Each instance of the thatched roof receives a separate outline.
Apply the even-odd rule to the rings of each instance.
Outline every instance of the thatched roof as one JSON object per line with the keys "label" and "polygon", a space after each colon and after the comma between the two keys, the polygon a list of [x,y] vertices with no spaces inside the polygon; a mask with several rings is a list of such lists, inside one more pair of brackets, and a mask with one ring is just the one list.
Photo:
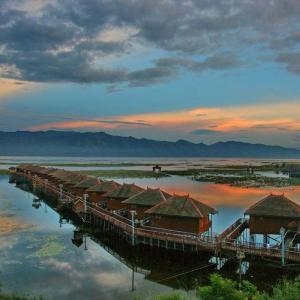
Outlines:
{"label": "thatched roof", "polygon": [[96,177],[88,176],[87,178],[81,181],[74,186],[76,188],[85,188],[87,189],[97,184],[101,183],[101,180]]}
{"label": "thatched roof", "polygon": [[52,173],[58,169],[52,168],[44,168],[38,172],[41,174],[50,175],[50,173]]}
{"label": "thatched roof", "polygon": [[105,194],[105,197],[109,198],[113,198],[126,199],[144,190],[144,189],[134,184],[124,184],[120,186],[112,191]]}
{"label": "thatched roof", "polygon": [[32,164],[21,164],[16,167],[17,168],[21,170],[30,170],[28,169],[32,167]]}
{"label": "thatched roof", "polygon": [[56,169],[56,170],[50,173],[49,175],[54,178],[58,179],[62,179],[61,180],[70,175],[72,173],[69,171],[67,171],[63,169]]}
{"label": "thatched roof", "polygon": [[44,169],[43,167],[37,165],[31,164],[22,164],[16,167],[16,168],[26,171],[34,172],[38,172]]}
{"label": "thatched roof", "polygon": [[103,194],[109,192],[113,191],[114,190],[119,187],[121,185],[114,181],[103,181],[99,183],[94,185],[87,189],[87,192],[94,192]]}
{"label": "thatched roof", "polygon": [[246,210],[244,214],[251,215],[264,216],[268,216],[281,217],[296,218],[300,219],[300,206],[286,197],[285,198],[284,194],[278,195],[271,194],[256,203]]}
{"label": "thatched roof", "polygon": [[189,197],[189,195],[183,196],[175,195],[163,202],[147,210],[146,213],[156,215],[174,216],[179,217],[198,218],[202,218],[210,214],[214,214],[218,212],[213,208],[195,199]]}
{"label": "thatched roof", "polygon": [[172,197],[169,194],[159,189],[160,188],[156,189],[147,188],[147,189],[137,194],[132,196],[126,200],[122,201],[122,203],[138,205],[145,206],[153,206],[163,201],[166,201],[166,199]]}
{"label": "thatched roof", "polygon": [[63,181],[67,184],[75,185],[82,181],[87,179],[88,175],[75,172],[70,172],[68,176],[63,179]]}

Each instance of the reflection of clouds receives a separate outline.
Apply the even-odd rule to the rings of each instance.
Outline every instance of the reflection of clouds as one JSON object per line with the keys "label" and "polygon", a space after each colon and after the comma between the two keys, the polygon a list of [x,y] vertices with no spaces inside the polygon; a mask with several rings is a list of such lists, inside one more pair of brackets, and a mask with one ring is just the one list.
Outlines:
{"label": "reflection of clouds", "polygon": [[10,217],[6,217],[0,216],[0,236],[10,234],[13,232],[24,230],[28,230],[34,226],[32,225],[26,224],[18,220],[16,220]]}
{"label": "reflection of clouds", "polygon": [[[19,239],[20,238],[16,235],[12,235],[8,237],[6,236],[0,236],[0,251],[2,251],[8,248],[10,249],[18,243]],[[2,258],[2,255],[1,256]]]}
{"label": "reflection of clouds", "polygon": [[[45,287],[38,291],[49,298],[56,296],[67,299],[87,299],[96,295],[101,295],[101,299],[111,299],[110,297],[112,293],[118,293],[118,290],[126,288],[129,291],[130,281],[128,268],[120,266],[120,262],[116,262],[116,264],[112,264],[104,259],[99,257],[96,260],[90,259],[89,251],[76,253],[75,251],[73,256],[68,256],[68,261],[60,260],[56,258],[50,258],[41,262],[44,268],[40,271],[46,272],[42,278],[46,277],[48,282]],[[68,283],[60,287],[58,291],[49,291],[49,286],[55,286],[62,282]],[[99,249],[104,250],[96,244],[89,242]],[[97,256],[94,252],[93,257]]]}
{"label": "reflection of clouds", "polygon": [[78,271],[70,262],[62,261],[60,261],[54,258],[50,258],[50,259],[43,261],[42,260],[42,264],[55,270],[65,274],[73,279],[79,279],[84,277],[82,272]]}
{"label": "reflection of clouds", "polygon": [[128,278],[123,274],[119,273],[119,274],[114,273],[100,272],[96,274],[93,274],[92,276],[97,283],[103,285],[104,285],[109,288],[115,287],[117,288],[128,284]]}

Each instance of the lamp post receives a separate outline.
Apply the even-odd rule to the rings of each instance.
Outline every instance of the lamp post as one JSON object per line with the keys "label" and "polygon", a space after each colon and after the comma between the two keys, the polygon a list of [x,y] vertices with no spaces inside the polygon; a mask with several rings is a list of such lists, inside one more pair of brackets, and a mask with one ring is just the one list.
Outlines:
{"label": "lamp post", "polygon": [[130,210],[131,216],[132,233],[132,246],[134,246],[135,242],[135,219],[136,211],[134,210]]}
{"label": "lamp post", "polygon": [[281,240],[281,261],[282,265],[285,265],[285,232],[286,234],[285,229],[286,228],[282,227],[280,228]]}

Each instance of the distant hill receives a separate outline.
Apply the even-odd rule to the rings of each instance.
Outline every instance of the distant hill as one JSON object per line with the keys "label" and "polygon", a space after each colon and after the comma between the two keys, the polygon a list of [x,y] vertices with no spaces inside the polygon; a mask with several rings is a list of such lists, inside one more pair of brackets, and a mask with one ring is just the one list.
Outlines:
{"label": "distant hill", "polygon": [[207,145],[202,143],[194,143],[183,140],[179,140],[175,142],[159,141],[142,138],[140,139],[129,137],[112,136],[103,132],[87,132],[83,133],[79,132],[63,131],[49,131],[41,132],[18,131],[16,132],[0,132],[0,155],[48,156],[112,156],[165,157],[229,157],[278,158],[300,158],[300,151],[296,149],[285,148],[278,146],[270,146],[262,144],[254,144],[231,141],[227,142],[219,142],[211,145]]}

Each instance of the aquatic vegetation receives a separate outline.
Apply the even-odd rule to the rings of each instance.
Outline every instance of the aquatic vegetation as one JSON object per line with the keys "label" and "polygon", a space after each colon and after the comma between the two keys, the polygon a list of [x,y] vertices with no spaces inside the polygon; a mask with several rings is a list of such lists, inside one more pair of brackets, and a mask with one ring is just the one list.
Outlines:
{"label": "aquatic vegetation", "polygon": [[4,169],[0,169],[0,175],[9,175],[10,172],[8,171],[10,170]]}
{"label": "aquatic vegetation", "polygon": [[81,173],[83,173],[104,178],[132,178],[148,178],[163,177],[167,177],[170,175],[163,173],[156,174],[152,171],[132,170],[121,170],[117,169],[119,170],[95,170],[81,171]]}
{"label": "aquatic vegetation", "polygon": [[[233,186],[248,187],[261,187],[265,186],[280,187],[284,187],[292,185],[290,179],[288,178],[274,177],[270,177],[258,175],[234,176],[230,176],[221,174],[215,175],[217,174],[203,174],[192,177],[192,179],[197,181],[204,182],[211,182],[221,184],[229,184]],[[296,181],[294,181],[293,184],[296,185]]]}

